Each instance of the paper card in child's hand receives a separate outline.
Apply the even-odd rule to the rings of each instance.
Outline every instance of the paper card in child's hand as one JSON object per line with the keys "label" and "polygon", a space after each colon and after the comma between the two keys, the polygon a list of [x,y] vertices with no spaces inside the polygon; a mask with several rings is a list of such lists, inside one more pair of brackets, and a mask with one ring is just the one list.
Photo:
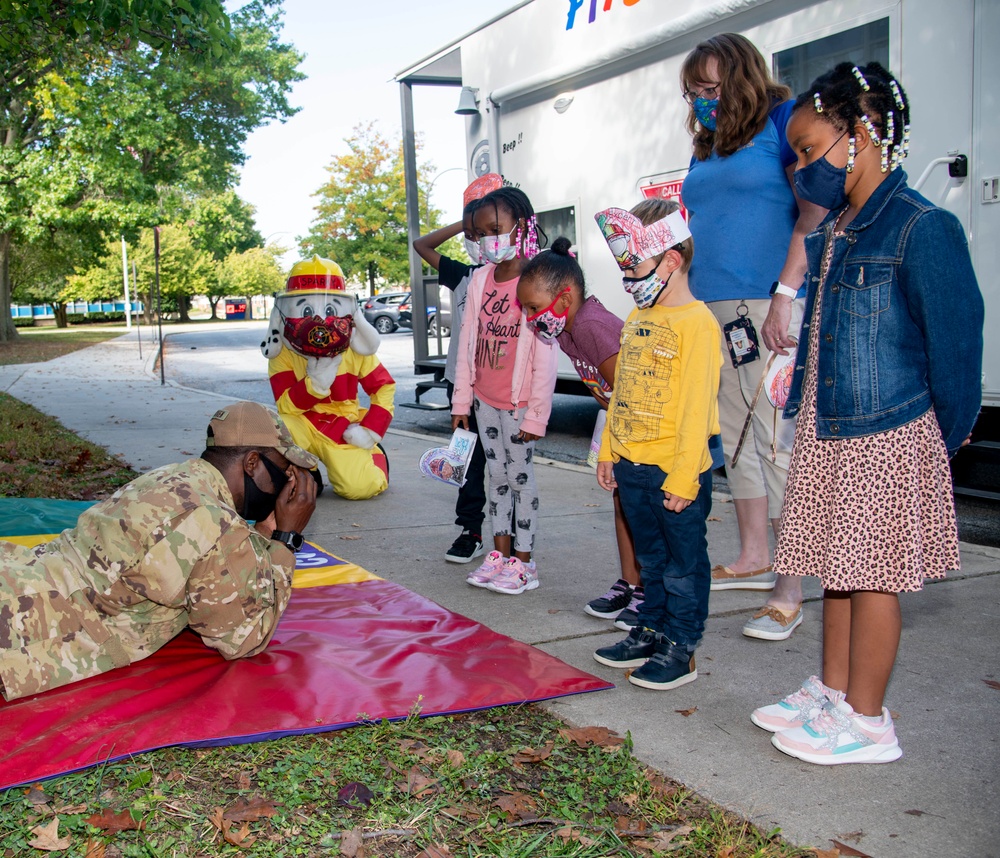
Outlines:
{"label": "paper card in child's hand", "polygon": [[438,447],[427,451],[421,457],[419,465],[422,474],[454,486],[460,487],[465,484],[467,470],[477,439],[476,434],[458,427],[454,433],[448,447]]}

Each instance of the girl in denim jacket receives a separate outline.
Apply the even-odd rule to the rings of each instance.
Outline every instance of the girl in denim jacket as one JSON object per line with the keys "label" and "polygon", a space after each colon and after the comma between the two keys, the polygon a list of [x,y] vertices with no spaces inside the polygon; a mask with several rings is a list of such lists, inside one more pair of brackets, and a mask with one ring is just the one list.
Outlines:
{"label": "girl in denim jacket", "polygon": [[755,710],[752,721],[773,734],[772,744],[786,754],[817,764],[892,762],[903,754],[883,700],[898,648],[901,625],[898,592],[922,590],[923,581],[960,568],[959,549],[948,459],[967,441],[980,407],[983,305],[960,221],[907,187],[901,164],[909,145],[909,105],[901,85],[876,62],[860,68],[845,62],[816,80],[797,100],[787,136],[799,159],[794,178],[800,196],[831,211],[818,229],[807,237],[808,287],[799,353],[785,415],[799,414],[774,566],[777,573],[819,576],[824,586],[823,678],[811,677],[781,702]]}

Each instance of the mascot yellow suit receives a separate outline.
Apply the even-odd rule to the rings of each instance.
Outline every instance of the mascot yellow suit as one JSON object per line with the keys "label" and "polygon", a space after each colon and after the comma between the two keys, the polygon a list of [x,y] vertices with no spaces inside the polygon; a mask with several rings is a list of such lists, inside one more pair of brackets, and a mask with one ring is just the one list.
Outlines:
{"label": "mascot yellow suit", "polygon": [[[269,378],[279,414],[298,446],[315,454],[325,465],[333,492],[347,499],[368,499],[382,492],[388,487],[388,461],[380,443],[393,417],[395,382],[375,354],[380,343],[379,335],[357,310],[356,298],[345,291],[344,273],[335,262],[316,256],[293,266],[284,292],[276,295],[267,339],[260,346],[269,363]],[[360,408],[358,399],[359,385],[370,398],[370,408]]]}

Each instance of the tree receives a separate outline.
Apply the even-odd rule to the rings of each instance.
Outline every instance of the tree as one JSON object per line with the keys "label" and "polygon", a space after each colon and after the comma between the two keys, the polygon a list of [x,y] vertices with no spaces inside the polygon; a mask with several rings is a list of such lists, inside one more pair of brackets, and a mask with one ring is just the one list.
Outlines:
{"label": "tree", "polygon": [[[0,127],[0,341],[17,335],[10,320],[9,256],[15,243],[35,242],[43,233],[97,228],[109,237],[161,223],[168,217],[176,195],[193,191],[224,190],[234,183],[234,167],[243,161],[242,145],[250,131],[273,118],[283,119],[295,112],[286,101],[292,83],[302,77],[297,68],[302,56],[278,39],[281,12],[278,0],[255,0],[228,18],[218,0],[114,0],[73,4],[30,0],[0,7]],[[6,38],[6,33],[20,33],[24,39]]]}
{"label": "tree", "polygon": [[[334,259],[344,269],[346,278],[353,283],[368,283],[370,294],[374,294],[376,280],[393,284],[407,283],[409,279],[409,248],[406,213],[406,194],[401,141],[390,142],[378,130],[375,123],[357,125],[346,141],[349,153],[335,157],[326,169],[331,178],[314,195],[320,200],[315,208],[317,215],[307,236],[299,239],[304,255],[316,254]],[[418,184],[427,185],[426,178],[433,166],[427,163],[418,170]],[[431,226],[435,226],[441,213],[431,209]]]}
{"label": "tree", "polygon": [[237,296],[270,295],[283,290],[285,282],[285,276],[276,259],[275,252],[280,254],[281,249],[272,245],[267,248],[252,248],[241,253],[232,252],[218,268],[218,280],[221,295],[213,300],[209,298],[212,308],[212,317],[217,318],[216,308],[219,298],[224,295]]}

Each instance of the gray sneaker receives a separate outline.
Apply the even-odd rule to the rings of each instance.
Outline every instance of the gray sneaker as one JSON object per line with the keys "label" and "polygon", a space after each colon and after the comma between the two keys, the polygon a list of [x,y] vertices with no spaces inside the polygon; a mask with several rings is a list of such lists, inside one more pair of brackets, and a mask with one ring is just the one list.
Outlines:
{"label": "gray sneaker", "polygon": [[744,636],[770,641],[780,641],[788,639],[792,633],[802,622],[802,611],[801,607],[790,617],[786,615],[780,610],[772,606],[764,606],[744,625],[742,632]]}

